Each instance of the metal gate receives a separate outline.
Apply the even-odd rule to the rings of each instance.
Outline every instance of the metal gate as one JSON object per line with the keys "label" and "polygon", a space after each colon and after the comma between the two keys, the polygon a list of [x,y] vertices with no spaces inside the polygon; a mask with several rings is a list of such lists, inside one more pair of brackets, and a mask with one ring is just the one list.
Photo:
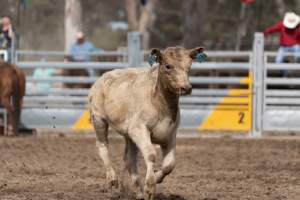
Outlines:
{"label": "metal gate", "polygon": [[299,52],[298,54],[287,53],[285,55],[288,63],[275,63],[274,61],[277,54],[276,52],[265,52],[263,47],[264,45],[264,38],[262,33],[256,33],[253,49],[254,72],[253,93],[253,136],[260,136],[264,132],[272,132],[276,134],[276,132],[299,132],[300,130],[300,63],[294,62],[300,60],[294,58],[300,56]]}
{"label": "metal gate", "polygon": [[[263,97],[264,104],[263,117],[263,130],[266,131],[286,131],[284,132],[300,131],[300,68],[300,64],[293,61],[297,61],[294,59],[295,55],[290,53],[284,55],[289,59],[287,61],[292,63],[282,63],[278,64],[273,61],[276,54],[271,52],[266,52],[264,58],[264,89],[265,91]],[[297,56],[299,57],[300,55],[298,52]]]}

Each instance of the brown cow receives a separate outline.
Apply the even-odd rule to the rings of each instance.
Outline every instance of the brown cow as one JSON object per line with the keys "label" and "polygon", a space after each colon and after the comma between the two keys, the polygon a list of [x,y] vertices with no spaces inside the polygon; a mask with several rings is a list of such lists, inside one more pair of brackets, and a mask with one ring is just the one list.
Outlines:
{"label": "brown cow", "polygon": [[9,128],[8,135],[17,135],[19,130],[19,124],[23,99],[25,92],[25,75],[22,70],[14,65],[10,64],[0,61],[0,105],[4,106],[8,113],[9,117],[8,124],[9,122]]}
{"label": "brown cow", "polygon": [[[114,70],[106,73],[92,86],[89,96],[91,119],[97,135],[97,145],[99,154],[106,168],[106,173],[110,186],[118,186],[116,174],[109,157],[108,152],[108,125],[125,137],[126,145],[124,160],[127,168],[139,197],[143,196],[147,200],[154,198],[156,183],[161,183],[165,177],[172,171],[175,165],[175,157],[176,131],[180,121],[179,96],[191,93],[192,87],[189,81],[188,73],[189,73],[193,59],[195,59],[197,54],[202,52],[203,48],[197,48],[189,50],[179,47],[171,47],[166,49],[162,52],[157,49],[152,50],[151,55],[154,56],[156,63],[154,67],[150,68],[134,68]],[[137,170],[137,156],[138,150],[140,150],[146,163],[147,169],[144,188],[142,187]],[[159,144],[163,153],[163,158],[162,169],[154,172],[154,163],[156,159],[156,152],[153,143]]]}

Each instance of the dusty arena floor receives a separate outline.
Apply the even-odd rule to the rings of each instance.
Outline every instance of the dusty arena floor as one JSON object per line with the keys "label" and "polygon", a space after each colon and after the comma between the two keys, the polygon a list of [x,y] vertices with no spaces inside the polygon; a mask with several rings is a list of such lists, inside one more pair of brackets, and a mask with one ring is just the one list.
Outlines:
{"label": "dusty arena floor", "polygon": [[[158,188],[156,199],[171,200],[231,200],[238,199],[261,200],[265,199],[274,200],[290,199],[295,200],[300,199],[300,140],[286,139],[264,139],[260,140],[248,139],[235,139],[225,138],[205,139],[196,138],[192,139],[179,139],[177,151],[177,166],[175,170]],[[97,156],[93,138],[54,137],[48,138],[25,137],[21,138],[8,138],[0,137],[0,200],[13,200],[72,199],[85,200],[96,199],[100,200],[119,199],[133,199],[128,182],[128,176],[123,171],[122,154],[124,146],[122,139],[111,139],[112,158],[118,168],[118,173],[123,181],[123,188],[120,193],[107,191],[104,178],[105,172],[102,164]],[[144,172],[142,163],[140,173]]]}

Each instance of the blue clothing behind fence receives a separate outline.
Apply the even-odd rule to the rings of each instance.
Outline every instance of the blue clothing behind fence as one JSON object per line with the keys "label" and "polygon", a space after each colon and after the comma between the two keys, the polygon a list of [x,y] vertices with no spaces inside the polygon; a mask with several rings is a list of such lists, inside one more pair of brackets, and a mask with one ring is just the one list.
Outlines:
{"label": "blue clothing behind fence", "polygon": [[94,47],[94,46],[91,42],[85,41],[87,42],[81,43],[83,44],[75,43],[71,46],[71,55],[75,62],[76,61],[87,62],[91,60],[91,59],[90,55],[87,54],[96,51],[98,51],[98,49]]}
{"label": "blue clothing behind fence", "polygon": [[[276,58],[276,63],[282,63],[284,61],[284,57],[287,56],[284,54],[289,53],[294,53],[295,60],[296,58],[297,60],[300,56],[299,57],[300,49],[300,45],[296,44],[298,45],[288,46],[280,46],[280,49],[279,47],[278,52]],[[282,76],[287,77],[289,75],[289,71],[284,69],[280,71],[282,75]]]}
{"label": "blue clothing behind fence", "polygon": [[276,63],[282,63],[284,59],[285,55],[283,54],[288,53],[295,53],[294,57],[297,58],[299,58],[300,56],[296,54],[298,53],[299,55],[300,51],[300,45],[295,45],[291,46],[280,46],[280,47],[277,54],[276,59]]}

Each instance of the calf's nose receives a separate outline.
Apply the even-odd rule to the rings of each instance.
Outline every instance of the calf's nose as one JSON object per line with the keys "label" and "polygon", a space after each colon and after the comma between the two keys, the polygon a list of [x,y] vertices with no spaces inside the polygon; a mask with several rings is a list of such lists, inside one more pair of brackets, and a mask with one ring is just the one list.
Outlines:
{"label": "calf's nose", "polygon": [[189,84],[190,85],[186,85],[186,86],[181,88],[181,93],[182,95],[186,95],[191,94],[192,90],[192,86]]}

